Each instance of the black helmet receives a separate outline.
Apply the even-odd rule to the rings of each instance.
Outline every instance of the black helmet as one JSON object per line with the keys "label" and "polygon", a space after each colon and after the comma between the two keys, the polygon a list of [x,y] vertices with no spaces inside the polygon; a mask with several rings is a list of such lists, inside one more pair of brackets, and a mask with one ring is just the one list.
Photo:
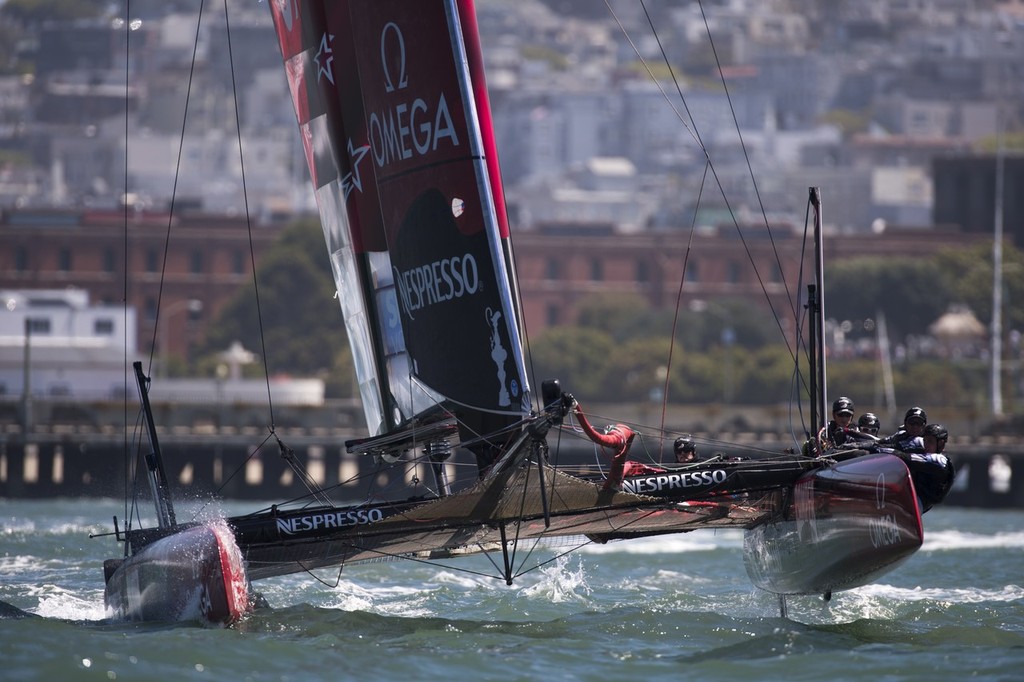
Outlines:
{"label": "black helmet", "polygon": [[858,420],[858,428],[865,431],[871,429],[876,434],[880,428],[880,422],[875,414],[868,412],[861,415]]}
{"label": "black helmet", "polygon": [[674,443],[674,450],[676,453],[685,452],[695,452],[696,448],[695,444],[689,436],[683,436],[676,439]]}
{"label": "black helmet", "polygon": [[942,425],[938,423],[932,423],[927,425],[924,431],[924,436],[932,436],[939,440],[948,440],[948,430]]}
{"label": "black helmet", "polygon": [[921,419],[925,423],[927,423],[927,415],[923,409],[915,406],[911,408],[906,412],[904,420],[904,425],[906,425],[910,419],[914,418]]}
{"label": "black helmet", "polygon": [[832,409],[833,414],[848,413],[851,415],[854,413],[854,404],[852,400],[847,397],[840,397],[833,402]]}

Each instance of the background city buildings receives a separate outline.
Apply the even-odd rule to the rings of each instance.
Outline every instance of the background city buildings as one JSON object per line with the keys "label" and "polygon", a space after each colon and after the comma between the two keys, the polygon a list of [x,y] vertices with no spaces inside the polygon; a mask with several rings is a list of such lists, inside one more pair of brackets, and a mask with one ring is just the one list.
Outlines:
{"label": "background city buildings", "polygon": [[[591,293],[633,291],[657,307],[675,306],[687,234],[694,227],[702,248],[688,266],[683,298],[762,297],[762,284],[737,261],[736,227],[782,240],[780,268],[764,242],[752,246],[771,298],[792,290],[809,186],[822,187],[830,259],[869,254],[918,253],[992,238],[997,160],[1002,157],[1006,188],[1024,187],[1024,155],[998,152],[1000,142],[1024,130],[1024,2],[987,0],[865,0],[847,3],[807,0],[737,0],[697,3],[647,3],[660,34],[654,41],[640,3],[613,3],[617,19],[584,3],[561,2],[563,13],[538,0],[480,0],[478,10],[498,145],[519,263],[524,306],[530,333],[575,321],[576,305]],[[231,2],[231,37],[220,9],[208,8],[197,23],[198,3],[178,2],[145,6],[137,16],[17,26],[19,38],[10,58],[33,64],[33,70],[0,76],[0,287],[14,292],[73,288],[85,293],[90,306],[120,307],[140,347],[183,356],[240,285],[251,282],[250,235],[257,261],[289,220],[316,212],[268,11],[261,3]],[[1007,189],[1003,217],[1007,237],[1024,247],[1024,192]],[[156,337],[157,300],[166,337]],[[648,36],[631,45],[615,19],[634,36]],[[706,182],[709,157],[717,183]]]}

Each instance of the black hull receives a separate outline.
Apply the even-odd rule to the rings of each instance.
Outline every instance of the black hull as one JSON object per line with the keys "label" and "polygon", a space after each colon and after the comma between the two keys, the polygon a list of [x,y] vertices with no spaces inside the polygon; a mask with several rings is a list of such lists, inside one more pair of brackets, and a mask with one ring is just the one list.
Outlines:
{"label": "black hull", "polygon": [[210,624],[229,624],[238,620],[249,608],[248,582],[240,554],[228,527],[222,521],[189,527],[150,543],[127,559],[106,561],[105,607],[108,617],[134,621],[159,622],[193,621]]}
{"label": "black hull", "polygon": [[907,560],[923,543],[923,531],[920,512],[910,474],[902,460],[890,455],[871,455],[850,460],[803,476],[793,488],[793,495],[781,517],[749,530],[745,534],[744,559],[747,572],[755,586],[770,592],[787,595],[810,594],[828,594],[869,584]]}

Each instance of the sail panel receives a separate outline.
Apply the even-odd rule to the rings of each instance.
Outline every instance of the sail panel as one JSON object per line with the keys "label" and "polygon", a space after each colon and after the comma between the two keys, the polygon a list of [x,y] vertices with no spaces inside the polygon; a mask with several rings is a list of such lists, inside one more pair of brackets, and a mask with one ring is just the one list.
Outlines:
{"label": "sail panel", "polygon": [[[371,434],[386,433],[442,402],[515,417],[530,410],[511,276],[507,263],[507,229],[497,215],[491,184],[498,178],[488,163],[476,109],[481,90],[471,83],[458,11],[454,0],[355,0],[331,2],[274,0],[271,5],[293,99],[349,333],[356,332],[352,350],[373,348],[373,362],[357,362],[357,372]],[[334,248],[342,240],[351,250]],[[345,240],[331,232],[345,230]]]}

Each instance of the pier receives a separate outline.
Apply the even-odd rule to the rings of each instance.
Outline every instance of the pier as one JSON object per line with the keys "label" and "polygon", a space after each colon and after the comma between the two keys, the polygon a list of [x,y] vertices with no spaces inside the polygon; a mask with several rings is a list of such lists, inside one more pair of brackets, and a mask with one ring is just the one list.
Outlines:
{"label": "pier", "polygon": [[[0,498],[121,497],[126,489],[130,455],[139,448],[148,453],[148,436],[135,428],[138,404],[112,401],[93,403],[47,400],[33,402],[32,429],[23,429],[22,402],[0,403]],[[265,501],[298,497],[308,492],[282,456],[265,408],[241,404],[209,404],[187,405],[157,404],[153,406],[165,467],[177,495]],[[274,433],[303,462],[311,478],[338,502],[363,500],[369,484],[385,490],[390,481],[362,476],[376,468],[371,457],[346,452],[344,441],[365,436],[362,411],[358,401],[330,401],[320,406],[287,406],[275,409]],[[1024,508],[1024,437],[954,436],[946,451],[957,467],[957,481],[945,504],[967,507]],[[790,436],[770,431],[716,429],[708,432],[709,416],[692,409],[688,414],[673,416],[673,423],[691,423],[695,439],[729,443],[759,451],[780,452],[794,443]],[[558,461],[567,464],[594,463],[593,447],[577,440],[561,439]],[[474,466],[472,457],[457,448],[450,466]],[[649,453],[635,451],[632,458],[642,461]],[[771,424],[779,420],[755,419],[754,423]],[[702,447],[702,455],[711,455],[711,449]],[[420,475],[426,480],[431,474],[425,470]]]}

